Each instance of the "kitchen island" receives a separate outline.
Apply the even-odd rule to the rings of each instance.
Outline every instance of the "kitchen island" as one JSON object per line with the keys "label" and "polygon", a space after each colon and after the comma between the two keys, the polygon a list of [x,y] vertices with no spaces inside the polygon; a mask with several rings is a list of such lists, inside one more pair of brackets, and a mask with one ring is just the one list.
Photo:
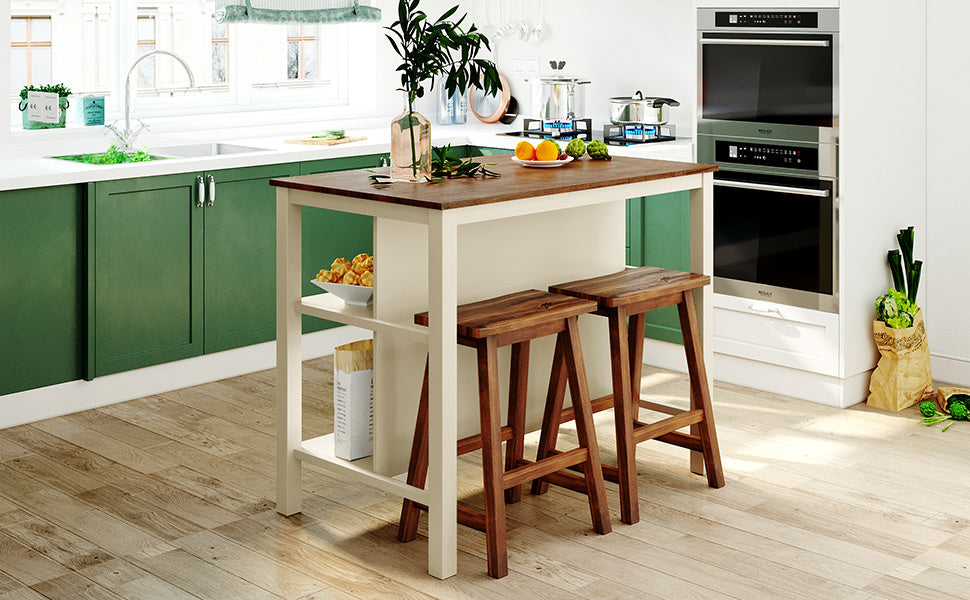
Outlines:
{"label": "kitchen island", "polygon": [[[456,521],[457,482],[455,446],[460,432],[470,425],[461,412],[475,392],[474,368],[456,346],[456,308],[460,304],[527,288],[545,289],[550,284],[613,272],[624,268],[625,199],[690,189],[691,271],[712,274],[711,190],[715,166],[619,157],[607,162],[580,160],[556,169],[527,169],[514,164],[507,154],[490,158],[501,178],[447,181],[437,184],[372,185],[367,171],[351,171],[271,180],[277,189],[277,218],[278,512],[287,516],[301,511],[301,465],[304,461],[429,506],[429,573],[442,579],[457,573]],[[375,338],[375,438],[374,457],[350,462],[333,457],[333,435],[303,441],[301,425],[302,379],[300,322],[304,313],[373,330]],[[304,205],[358,214],[374,218],[375,292],[372,307],[350,307],[328,294],[301,298],[302,253],[301,220]],[[406,460],[425,355],[430,357],[429,438],[430,469],[426,490],[407,486],[399,475]],[[580,326],[593,395],[608,387],[609,361],[604,324],[588,316]],[[553,347],[535,343],[530,378],[530,396],[544,392]],[[706,362],[711,365],[710,286],[697,291],[696,299]],[[413,313],[428,310],[429,328],[413,326]],[[327,262],[335,257],[312,257]]]}

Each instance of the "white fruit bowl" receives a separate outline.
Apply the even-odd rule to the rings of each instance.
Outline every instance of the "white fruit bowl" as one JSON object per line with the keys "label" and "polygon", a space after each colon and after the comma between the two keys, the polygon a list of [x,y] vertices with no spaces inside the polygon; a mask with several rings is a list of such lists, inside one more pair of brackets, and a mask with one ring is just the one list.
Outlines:
{"label": "white fruit bowl", "polygon": [[360,306],[368,306],[372,303],[373,287],[324,282],[319,281],[314,279],[310,281],[315,285],[326,291],[335,295],[344,301],[347,305]]}

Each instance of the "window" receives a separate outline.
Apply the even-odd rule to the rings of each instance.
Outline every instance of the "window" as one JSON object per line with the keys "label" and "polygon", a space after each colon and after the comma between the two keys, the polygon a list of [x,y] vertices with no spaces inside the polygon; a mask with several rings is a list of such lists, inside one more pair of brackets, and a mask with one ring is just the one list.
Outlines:
{"label": "window", "polygon": [[287,79],[316,79],[316,72],[317,37],[310,32],[311,28],[304,25],[289,25],[287,33]]}
{"label": "window", "polygon": [[[376,67],[377,30],[372,24],[219,24],[213,20],[216,0],[10,0],[10,13],[0,7],[0,18],[11,18],[11,87],[7,90],[12,100],[17,100],[23,84],[65,83],[76,96],[90,94],[106,96],[106,120],[120,119],[124,109],[126,75],[138,57],[157,49],[177,54],[189,65],[197,86],[190,89],[184,68],[171,56],[157,55],[139,62],[131,82],[131,107],[138,118],[257,110],[298,109],[348,105],[352,97],[365,104],[373,99],[373,78],[367,73]],[[15,101],[11,110],[12,124],[21,122]],[[354,56],[354,69],[350,68],[350,56]]]}
{"label": "window", "polygon": [[43,85],[51,82],[52,70],[52,36],[51,18],[46,16],[16,16],[11,19],[11,65],[12,89],[18,93],[24,85]]}
{"label": "window", "polygon": [[[154,15],[137,15],[137,52],[139,56],[155,50],[156,48],[156,20]],[[138,68],[138,88],[154,88],[156,85],[156,67],[154,58],[149,58],[142,62]]]}
{"label": "window", "polygon": [[228,82],[229,33],[227,25],[218,23],[213,20],[211,28],[211,44],[212,48],[211,67],[211,82],[214,84]]}

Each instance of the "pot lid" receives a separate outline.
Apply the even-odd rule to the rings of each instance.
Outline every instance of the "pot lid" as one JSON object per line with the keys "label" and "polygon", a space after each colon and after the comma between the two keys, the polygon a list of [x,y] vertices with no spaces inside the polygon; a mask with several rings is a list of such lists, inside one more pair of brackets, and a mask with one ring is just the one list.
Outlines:
{"label": "pot lid", "polygon": [[641,91],[638,90],[635,94],[635,96],[625,97],[611,97],[610,102],[641,103],[646,103],[652,105],[652,107],[657,108],[665,104],[675,107],[681,104],[677,101],[671,98],[653,97],[644,97]]}
{"label": "pot lid", "polygon": [[582,78],[568,75],[563,72],[565,61],[553,61],[549,61],[550,66],[553,70],[551,74],[540,76],[539,79],[542,83],[573,83],[580,84],[589,83],[589,81]]}

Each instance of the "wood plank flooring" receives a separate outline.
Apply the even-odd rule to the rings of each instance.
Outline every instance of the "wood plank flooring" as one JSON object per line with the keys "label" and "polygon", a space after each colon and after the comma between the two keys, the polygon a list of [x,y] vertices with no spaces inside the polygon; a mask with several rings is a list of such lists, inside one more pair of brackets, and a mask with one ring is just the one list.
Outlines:
{"label": "wood plank flooring", "polygon": [[[418,540],[404,545],[395,540],[401,500],[369,488],[346,484],[313,469],[304,469],[304,512],[288,519],[274,513],[274,371],[266,371],[0,431],[0,600],[72,599],[199,600],[504,599],[514,597],[563,600],[609,599],[828,600],[970,599],[970,423],[956,423],[945,433],[920,426],[915,408],[894,414],[858,407],[842,411],[731,385],[715,385],[715,413],[727,485],[716,491],[703,478],[689,473],[686,450],[650,441],[637,449],[641,523],[630,526],[619,522],[616,485],[606,484],[614,532],[603,537],[592,532],[585,497],[558,488],[508,507],[510,576],[497,581],[486,577],[484,534],[459,527],[459,575],[442,582],[427,575],[426,523],[423,516]],[[304,364],[306,437],[332,432],[331,360],[326,358]],[[647,368],[641,384],[650,399],[686,406],[686,376]],[[481,508],[481,462],[475,452],[459,460],[459,497]],[[595,416],[604,460],[614,461],[611,415]],[[566,425],[562,442],[575,442],[575,429]],[[526,454],[534,453],[537,438],[528,437]]]}

